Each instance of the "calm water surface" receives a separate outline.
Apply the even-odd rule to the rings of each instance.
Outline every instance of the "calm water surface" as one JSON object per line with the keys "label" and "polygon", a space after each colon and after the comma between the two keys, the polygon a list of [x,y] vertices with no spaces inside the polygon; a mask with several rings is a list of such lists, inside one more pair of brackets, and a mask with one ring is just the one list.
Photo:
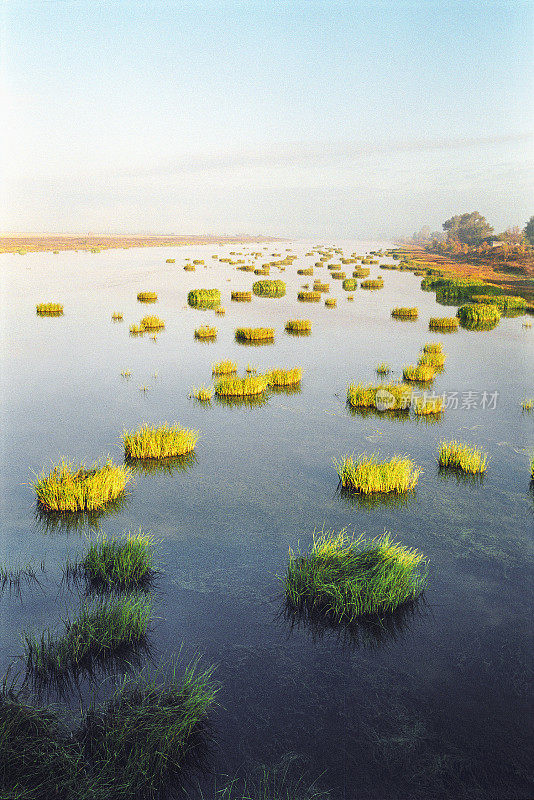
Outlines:
{"label": "calm water surface", "polygon": [[[332,800],[405,800],[409,798],[531,798],[534,792],[528,767],[532,712],[528,690],[532,664],[532,524],[534,505],[526,451],[534,445],[532,416],[521,412],[520,401],[532,395],[532,329],[521,328],[525,318],[505,319],[491,332],[428,333],[428,318],[456,313],[436,304],[434,293],[421,292],[418,276],[371,267],[371,277],[381,274],[386,286],[379,292],[354,291],[354,303],[347,302],[340,281],[329,280],[338,308],[296,301],[298,287],[314,278],[297,276],[295,270],[317,260],[303,257],[313,242],[268,244],[263,262],[290,246],[300,257],[279,276],[287,282],[286,298],[230,302],[230,289],[249,289],[256,276],[212,260],[210,254],[261,249],[256,246],[165,248],[2,256],[4,396],[1,558],[5,563],[46,562],[40,586],[24,586],[20,597],[5,592],[0,600],[2,671],[21,654],[20,630],[59,625],[62,615],[78,606],[77,592],[61,584],[61,565],[82,551],[86,535],[96,529],[111,535],[142,528],[157,537],[161,572],[154,590],[156,613],[147,659],[159,664],[181,648],[185,661],[200,653],[218,668],[219,706],[211,716],[213,741],[188,792],[191,798],[212,797],[214,781],[294,759],[298,769],[330,792]],[[381,631],[363,629],[352,636],[285,618],[281,585],[289,547],[307,548],[321,527],[377,535],[387,528],[407,546],[421,549],[431,560],[430,586],[414,612]],[[195,459],[185,468],[138,475],[125,503],[105,515],[70,526],[37,517],[30,482],[32,474],[64,457],[89,462],[107,454],[122,462],[121,430],[164,420],[200,429]],[[433,381],[436,392],[458,393],[458,408],[449,407],[438,424],[349,413],[344,403],[348,381],[374,381],[377,362],[390,362],[396,379],[428,340],[441,341],[448,355],[445,372]],[[351,452],[407,453],[424,469],[414,494],[401,503],[364,504],[339,496],[332,459]],[[188,396],[193,386],[211,383],[211,362],[231,357],[240,367],[303,366],[301,392],[271,394],[264,406],[201,405]],[[464,482],[438,472],[435,455],[441,438],[458,438],[483,447],[492,457],[484,480]],[[219,287],[227,314],[222,317],[186,306],[187,291],[196,287]],[[256,347],[236,344],[233,334],[237,325],[275,327],[275,344]],[[167,327],[156,339],[129,337],[128,328],[148,312],[164,318]],[[311,318],[312,336],[294,338],[283,331],[286,319]],[[62,318],[37,318],[36,302],[61,301],[66,310]],[[389,316],[393,305],[418,305],[418,322],[397,322]],[[214,344],[194,341],[193,330],[206,321],[220,330]],[[362,254],[385,243],[351,241],[331,243]],[[87,681],[77,690],[60,696],[59,702],[73,706],[92,689]],[[158,304],[147,306],[135,301],[138,290],[157,290]],[[186,257],[206,260],[193,274],[182,270]],[[111,323],[112,311],[123,311],[124,323]],[[483,408],[483,392],[494,399]]]}

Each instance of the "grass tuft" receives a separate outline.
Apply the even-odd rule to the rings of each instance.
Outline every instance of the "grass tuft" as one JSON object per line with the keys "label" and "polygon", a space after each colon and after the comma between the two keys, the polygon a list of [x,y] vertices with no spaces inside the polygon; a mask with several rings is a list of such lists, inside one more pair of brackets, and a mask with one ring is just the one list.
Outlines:
{"label": "grass tuft", "polygon": [[137,294],[137,300],[141,302],[156,302],[158,298],[157,292],[143,291]]}
{"label": "grass tuft", "polygon": [[382,289],[384,285],[384,282],[382,278],[372,279],[363,280],[360,285],[361,289],[371,290],[375,290]]}
{"label": "grass tuft", "polygon": [[285,330],[291,333],[306,333],[311,332],[312,325],[311,320],[303,319],[295,319],[291,320],[288,320],[285,325]]}
{"label": "grass tuft", "polygon": [[165,322],[157,316],[149,316],[142,318],[139,324],[142,330],[157,330],[161,329],[165,327]]}
{"label": "grass tuft", "polygon": [[216,309],[220,306],[221,296],[219,289],[195,289],[188,292],[187,302],[191,307],[198,308]]}
{"label": "grass tuft", "polygon": [[414,407],[414,413],[419,416],[424,416],[440,414],[444,411],[444,402],[442,397],[418,397],[414,399],[413,409]]}
{"label": "grass tuft", "polygon": [[300,291],[297,295],[297,299],[301,301],[314,302],[320,302],[321,298],[321,291]]}
{"label": "grass tuft", "polygon": [[390,374],[391,370],[390,365],[385,362],[380,362],[375,368],[378,375],[386,375]]}
{"label": "grass tuft", "polygon": [[475,474],[485,472],[487,467],[488,454],[473,446],[453,440],[449,442],[441,441],[438,458],[439,466],[445,468],[458,469],[471,474]]}
{"label": "grass tuft", "polygon": [[242,291],[231,291],[231,301],[237,301],[248,302],[252,301],[252,292]]}
{"label": "grass tuft", "polygon": [[235,331],[235,338],[239,341],[244,340],[248,341],[267,340],[272,340],[274,337],[274,328],[237,328]]}
{"label": "grass tuft", "polygon": [[391,310],[391,316],[396,318],[405,319],[417,319],[418,315],[418,309],[415,307],[396,307]]}
{"label": "grass tuft", "polygon": [[251,376],[240,378],[238,376],[221,378],[215,385],[215,392],[217,396],[232,397],[242,397],[253,396],[261,394],[266,390],[268,383],[267,377],[262,375],[251,375]]}
{"label": "grass tuft", "polygon": [[403,374],[404,379],[408,381],[418,382],[429,382],[433,380],[435,375],[435,368],[429,364],[424,363],[420,363],[417,365],[412,365],[404,367]]}
{"label": "grass tuft", "polygon": [[103,465],[98,461],[88,470],[84,464],[76,466],[69,462],[63,461],[48,474],[43,471],[32,484],[37,496],[38,503],[44,511],[91,511],[103,508],[108,503],[118,498],[123,492],[127,484],[132,478],[132,471],[127,465],[117,466],[109,458]]}
{"label": "grass tuft", "polygon": [[216,338],[217,334],[217,328],[213,326],[204,325],[195,330],[194,337],[200,339],[211,339]]}
{"label": "grass tuft", "polygon": [[202,402],[206,402],[210,401],[214,393],[214,389],[211,387],[203,387],[193,387],[191,394],[196,399]]}
{"label": "grass tuft", "polygon": [[410,405],[413,391],[411,386],[401,383],[375,384],[350,384],[347,391],[347,401],[350,406],[354,408],[375,408],[381,411],[395,411],[408,409]]}
{"label": "grass tuft", "polygon": [[368,455],[364,453],[355,459],[354,456],[343,456],[340,461],[334,460],[334,464],[338,473],[342,488],[348,490],[365,494],[394,492],[399,493],[406,492],[414,488],[422,471],[409,458],[396,455],[389,461],[378,461],[377,454]]}
{"label": "grass tuft", "polygon": [[279,298],[285,296],[286,292],[286,285],[284,281],[280,280],[261,280],[253,283],[252,290],[256,296],[264,297]]}
{"label": "grass tuft", "polygon": [[292,386],[300,383],[302,375],[302,369],[297,367],[289,369],[271,369],[266,374],[267,381],[269,386]]}
{"label": "grass tuft", "polygon": [[124,431],[122,435],[126,459],[166,458],[184,455],[194,450],[199,435],[198,431],[184,428],[176,424],[169,425],[165,423],[158,427],[144,425],[136,431]]}
{"label": "grass tuft", "polygon": [[51,303],[41,303],[36,305],[36,311],[37,315],[46,316],[61,316],[64,312],[64,308],[62,304],[50,302]]}
{"label": "grass tuft", "polygon": [[464,304],[457,310],[457,316],[461,324],[466,327],[481,328],[494,327],[501,320],[501,312],[494,304],[477,304]]}
{"label": "grass tuft", "polygon": [[69,563],[64,570],[66,577],[82,575],[89,584],[107,589],[133,589],[146,585],[153,578],[153,553],[154,539],[151,534],[146,534],[141,532],[135,534],[127,533],[117,539],[109,539],[103,534],[97,540],[90,541],[88,549],[83,559],[74,565]]}
{"label": "grass tuft", "polygon": [[237,372],[237,365],[235,362],[228,360],[221,360],[223,361],[212,363],[212,375],[223,375],[232,374]]}
{"label": "grass tuft", "polygon": [[456,317],[431,317],[429,321],[429,328],[432,330],[439,330],[454,331],[458,329],[459,325],[459,319]]}

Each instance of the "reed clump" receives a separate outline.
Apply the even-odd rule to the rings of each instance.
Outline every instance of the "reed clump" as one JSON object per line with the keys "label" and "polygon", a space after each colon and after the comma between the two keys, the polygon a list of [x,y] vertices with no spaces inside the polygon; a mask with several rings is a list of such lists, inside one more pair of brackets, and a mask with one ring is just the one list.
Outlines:
{"label": "reed clump", "polygon": [[76,465],[64,460],[49,473],[43,471],[32,484],[36,494],[38,503],[43,510],[48,512],[61,511],[77,512],[82,511],[92,511],[104,508],[108,503],[118,498],[132,478],[131,469],[126,465],[116,465],[109,459],[103,464],[97,461],[88,470],[84,464]]}
{"label": "reed clump", "polygon": [[154,574],[154,538],[151,534],[140,532],[136,533],[128,533],[116,539],[109,539],[106,535],[102,535],[97,539],[90,541],[87,551],[83,559],[75,565],[68,564],[64,571],[67,575],[71,574],[82,575],[89,584],[107,589],[134,589],[145,585],[150,582]]}
{"label": "reed clump", "polygon": [[226,311],[225,307],[219,306],[216,308],[215,309],[215,314],[220,315],[225,315]]}
{"label": "reed clump", "polygon": [[406,366],[403,370],[403,376],[405,380],[416,382],[429,382],[433,380],[435,375],[435,369],[429,364],[423,363],[425,364],[419,363],[420,364]]}
{"label": "reed clump", "polygon": [[422,471],[409,458],[398,455],[387,461],[379,461],[377,454],[368,455],[364,453],[356,458],[352,456],[344,456],[338,461],[334,458],[334,463],[343,489],[364,494],[385,493],[402,493],[413,490]]}
{"label": "reed clump", "polygon": [[142,291],[137,294],[137,300],[141,302],[156,302],[158,298],[157,292],[146,291]]}
{"label": "reed clump", "polygon": [[385,362],[380,362],[375,368],[378,375],[386,375],[390,374],[391,370],[391,368],[389,364]]}
{"label": "reed clump", "polygon": [[454,440],[449,442],[441,441],[439,450],[438,461],[440,467],[456,469],[472,474],[483,473],[487,468],[488,454],[471,445]]}
{"label": "reed clump", "polygon": [[424,353],[432,354],[435,353],[442,353],[443,350],[441,342],[431,342],[425,344],[422,349]]}
{"label": "reed clump", "polygon": [[384,285],[383,279],[371,279],[363,280],[360,285],[362,289],[371,290],[375,290],[382,289]]}
{"label": "reed clump", "polygon": [[343,281],[342,286],[343,290],[352,292],[356,290],[357,288],[357,280],[354,278],[345,278]]}
{"label": "reed clump", "polygon": [[315,280],[313,286],[313,291],[315,292],[328,293],[329,291],[329,284],[327,283],[322,282],[318,280]]}
{"label": "reed clump", "polygon": [[311,332],[312,325],[311,320],[305,319],[295,319],[291,320],[288,320],[285,325],[285,330],[294,333],[298,333]]}
{"label": "reed clump", "polygon": [[500,321],[501,313],[495,305],[491,304],[479,304],[473,303],[471,304],[466,304],[457,309],[457,317],[462,325],[470,327],[480,327],[495,326]]}
{"label": "reed clump", "polygon": [[148,315],[141,319],[139,324],[142,330],[162,330],[165,326],[165,322],[157,316],[152,316]]}
{"label": "reed clump", "polygon": [[411,402],[413,391],[411,386],[401,383],[375,384],[350,384],[347,390],[347,401],[349,405],[355,408],[375,408],[382,411],[392,411],[407,410]]}
{"label": "reed clump", "polygon": [[112,315],[112,320],[115,321],[122,321],[123,319],[123,314],[120,312],[113,312]]}
{"label": "reed clump", "polygon": [[423,554],[416,550],[409,549],[396,542],[388,532],[370,540],[360,537],[350,536],[344,528],[340,533],[330,532],[315,536],[310,553],[293,552],[290,548],[288,565],[284,584],[287,600],[294,609],[308,608],[339,621],[351,622],[360,617],[388,613],[393,611],[403,604],[416,599],[427,586],[427,562]]}
{"label": "reed clump", "polygon": [[321,291],[300,291],[297,295],[297,299],[301,301],[310,302],[320,302],[321,298]]}
{"label": "reed clump", "polygon": [[220,306],[221,300],[221,295],[219,289],[193,289],[188,294],[187,301],[190,306],[196,308],[216,309]]}
{"label": "reed clump", "polygon": [[247,341],[268,340],[274,339],[274,328],[237,328],[235,331],[235,337],[237,341],[243,340]]}
{"label": "reed clump", "polygon": [[214,326],[203,325],[196,329],[195,328],[194,334],[195,338],[200,339],[212,339],[216,338],[217,334],[217,328]]}
{"label": "reed clump", "polygon": [[64,312],[64,308],[62,304],[58,303],[51,302],[49,303],[41,303],[36,305],[36,311],[37,315],[44,316],[61,316]]}
{"label": "reed clump", "polygon": [[252,302],[252,292],[242,291],[231,291],[231,301]]}
{"label": "reed clump", "polygon": [[278,368],[269,370],[266,374],[267,382],[269,386],[281,387],[286,386],[293,386],[301,382],[302,374],[302,369],[297,367],[288,369]]}
{"label": "reed clump", "polygon": [[357,267],[353,270],[352,275],[352,277],[355,278],[360,279],[364,279],[368,277],[370,273],[370,269],[365,267]]}
{"label": "reed clump", "polygon": [[61,636],[46,628],[39,636],[23,631],[27,671],[41,677],[51,673],[63,673],[75,669],[93,659],[100,659],[108,657],[118,650],[139,643],[146,636],[152,615],[152,600],[144,593],[134,593],[121,597],[110,596],[82,604],[76,616],[72,619],[68,617],[64,619],[65,630]]}
{"label": "reed clump", "polygon": [[440,414],[444,411],[444,402],[442,397],[418,397],[414,399],[413,406],[414,413],[419,416],[424,416]]}
{"label": "reed clump", "polygon": [[214,393],[214,389],[211,387],[193,387],[191,394],[196,399],[202,402],[210,401]]}
{"label": "reed clump", "polygon": [[215,385],[215,394],[224,397],[246,397],[259,395],[266,391],[268,384],[268,380],[266,376],[262,375],[251,375],[241,378],[237,376],[221,378]]}
{"label": "reed clump", "polygon": [[253,283],[252,290],[255,295],[262,297],[280,298],[286,295],[286,285],[284,281],[280,280],[261,280]]}
{"label": "reed clump", "polygon": [[212,375],[223,375],[235,373],[237,372],[237,364],[230,360],[221,360],[223,361],[212,363]]}
{"label": "reed clump", "polygon": [[396,318],[407,319],[417,319],[418,315],[418,309],[415,307],[396,307],[391,310],[391,316]]}
{"label": "reed clump", "polygon": [[430,352],[432,353],[423,352],[418,361],[418,366],[430,366],[437,372],[443,371],[446,359],[446,355],[442,352]]}
{"label": "reed clump", "polygon": [[523,411],[531,411],[534,407],[534,400],[533,398],[529,398],[524,400],[523,400],[521,404],[521,407]]}
{"label": "reed clump", "polygon": [[429,321],[429,328],[432,330],[439,330],[454,331],[458,329],[459,325],[459,319],[456,317],[431,317]]}
{"label": "reed clump", "polygon": [[334,307],[337,305],[337,301],[336,298],[327,298],[325,301],[325,306],[328,307]]}
{"label": "reed clump", "polygon": [[165,423],[159,427],[144,425],[139,429],[134,431],[124,431],[122,435],[125,457],[129,459],[157,459],[174,457],[184,455],[194,450],[200,433],[196,430],[184,428],[177,424],[169,425]]}

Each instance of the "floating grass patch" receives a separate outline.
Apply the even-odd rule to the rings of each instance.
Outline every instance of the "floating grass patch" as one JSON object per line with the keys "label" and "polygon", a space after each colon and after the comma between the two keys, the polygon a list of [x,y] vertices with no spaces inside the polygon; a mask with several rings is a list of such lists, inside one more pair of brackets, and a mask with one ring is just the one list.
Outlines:
{"label": "floating grass patch", "polygon": [[425,354],[429,354],[442,353],[443,349],[441,342],[431,342],[425,344],[422,349]]}
{"label": "floating grass patch", "polygon": [[488,454],[471,445],[454,440],[449,442],[442,441],[439,448],[438,461],[440,467],[447,468],[458,469],[472,474],[485,472],[487,467]]}
{"label": "floating grass patch", "polygon": [[84,464],[76,466],[69,462],[63,461],[48,474],[43,471],[32,484],[40,507],[46,511],[67,511],[71,512],[100,510],[121,495],[132,476],[130,468],[126,465],[117,466],[109,458],[104,464],[97,462],[88,469]]}
{"label": "floating grass patch", "polygon": [[298,269],[297,272],[298,275],[310,276],[313,275],[314,269],[313,271],[313,267],[309,267],[309,268]]}
{"label": "floating grass patch", "polygon": [[474,304],[466,304],[460,307],[457,312],[457,317],[462,325],[468,327],[494,327],[500,321],[501,313],[495,305],[491,304]]}
{"label": "floating grass patch", "polygon": [[342,489],[364,494],[383,493],[403,493],[413,489],[422,471],[409,458],[397,455],[388,461],[379,461],[377,454],[368,455],[364,453],[356,458],[352,456],[344,456],[338,461],[334,458],[334,462],[339,478]]}
{"label": "floating grass patch", "polygon": [[357,288],[357,280],[354,278],[345,278],[342,284],[342,288],[346,291],[355,291]]}
{"label": "floating grass patch", "polygon": [[286,285],[284,281],[280,280],[261,280],[253,283],[252,290],[255,295],[262,297],[280,298],[286,295]]}
{"label": "floating grass patch", "polygon": [[328,283],[324,283],[318,280],[315,280],[313,286],[313,291],[315,292],[328,293],[329,291],[329,285]]}
{"label": "floating grass patch", "polygon": [[223,361],[212,363],[212,375],[225,375],[235,373],[237,372],[237,364],[230,360],[221,360]]}
{"label": "floating grass patch", "polygon": [[271,369],[266,374],[267,382],[269,386],[280,387],[293,386],[301,382],[302,374],[302,369],[295,367],[296,368],[284,369]]}
{"label": "floating grass patch", "polygon": [[321,291],[299,291],[296,298],[300,301],[309,302],[320,302],[321,298]]}
{"label": "floating grass patch", "polygon": [[211,387],[203,387],[193,387],[191,394],[194,398],[201,402],[206,402],[210,401],[213,396],[215,390]]}
{"label": "floating grass patch", "polygon": [[231,301],[252,302],[252,292],[242,291],[231,291]]}
{"label": "floating grass patch", "polygon": [[349,405],[354,408],[374,408],[380,411],[392,411],[405,410],[409,408],[411,402],[413,391],[411,386],[402,383],[374,384],[359,384],[350,384],[347,391],[347,401]]}
{"label": "floating grass patch", "polygon": [[331,307],[335,307],[337,304],[337,300],[334,298],[327,298],[325,301],[325,306],[330,308]]}
{"label": "floating grass patch", "polygon": [[359,617],[391,612],[403,604],[416,599],[427,586],[427,561],[419,551],[407,548],[395,541],[388,532],[372,540],[349,536],[345,529],[338,533],[323,533],[314,539],[311,552],[304,554],[290,550],[285,582],[286,599],[294,609],[299,609],[304,605],[335,619],[351,622]]}
{"label": "floating grass patch", "polygon": [[143,291],[137,294],[137,300],[141,302],[156,302],[158,298],[157,292]]}
{"label": "floating grass patch", "polygon": [[220,307],[221,299],[221,295],[219,289],[193,289],[188,294],[187,301],[189,305],[194,308],[216,309]]}
{"label": "floating grass patch", "polygon": [[285,331],[292,333],[307,333],[311,332],[312,325],[311,320],[305,319],[295,319],[291,320],[288,320],[285,325]]}
{"label": "floating grass patch", "polygon": [[415,307],[396,307],[391,310],[391,316],[395,318],[404,319],[417,319],[418,315],[418,309]]}
{"label": "floating grass patch", "polygon": [[415,397],[413,403],[413,409],[415,414],[419,416],[424,416],[440,414],[444,411],[444,402],[442,397]]}
{"label": "floating grass patch", "polygon": [[459,319],[456,317],[431,317],[429,321],[429,328],[432,330],[447,331],[456,331],[459,326]]}
{"label": "floating grass patch", "polygon": [[215,314],[220,315],[225,315],[226,311],[225,307],[219,306],[216,308],[215,309]]}
{"label": "floating grass patch", "polygon": [[427,353],[423,352],[423,353],[418,360],[418,366],[429,366],[433,368],[436,372],[441,372],[444,368],[446,357],[445,353],[439,352],[435,352]]}
{"label": "floating grass patch", "polygon": [[403,368],[403,378],[408,381],[419,382],[423,383],[433,381],[435,374],[435,369],[431,365],[418,363],[418,365],[410,365]]}
{"label": "floating grass patch", "polygon": [[529,398],[522,401],[521,406],[522,410],[525,411],[531,411],[534,407],[534,400],[533,398]]}
{"label": "floating grass patch", "polygon": [[86,553],[82,560],[75,564],[67,564],[64,571],[67,576],[83,576],[88,584],[107,589],[134,589],[148,584],[154,576],[154,537],[150,534],[139,532],[135,534],[127,533],[117,539],[109,539],[105,534],[90,542]]}
{"label": "floating grass patch", "polygon": [[41,303],[36,305],[36,311],[37,315],[44,316],[61,316],[64,312],[64,308],[62,304],[58,303],[51,302],[49,303]]}
{"label": "floating grass patch", "polygon": [[157,316],[150,315],[142,318],[140,322],[140,327],[144,330],[162,330],[165,326],[165,322]]}
{"label": "floating grass patch", "polygon": [[391,370],[391,367],[385,362],[381,362],[375,368],[378,375],[386,375],[390,374]]}
{"label": "floating grass patch", "polygon": [[361,281],[361,288],[368,290],[375,290],[382,289],[384,285],[383,279],[369,279]]}
{"label": "floating grass patch", "polygon": [[165,458],[181,456],[194,450],[199,435],[198,431],[181,427],[177,424],[169,425],[165,423],[158,427],[144,425],[136,431],[124,431],[122,435],[126,459],[142,459]]}
{"label": "floating grass patch", "polygon": [[129,333],[133,336],[137,336],[142,335],[145,331],[145,330],[141,325],[133,324],[132,324],[129,329]]}
{"label": "floating grass patch", "polygon": [[235,333],[235,337],[237,341],[255,341],[274,340],[274,328],[236,328]]}
{"label": "floating grass patch", "polygon": [[364,279],[368,277],[370,273],[370,269],[365,267],[358,267],[353,270],[352,275],[353,278],[362,279]]}
{"label": "floating grass patch", "polygon": [[248,397],[262,394],[267,389],[268,383],[267,377],[263,375],[253,375],[241,378],[236,376],[222,378],[215,384],[215,395],[223,397]]}
{"label": "floating grass patch", "polygon": [[118,650],[141,642],[146,635],[152,615],[152,605],[150,597],[144,594],[133,593],[124,597],[110,597],[82,604],[77,615],[72,619],[68,617],[64,620],[64,634],[58,635],[46,628],[39,636],[23,632],[27,668],[28,672],[39,676],[70,671],[87,663],[91,660],[105,658]]}
{"label": "floating grass patch", "polygon": [[167,260],[166,258],[166,263],[175,263],[175,259],[173,258],[168,258]]}
{"label": "floating grass patch", "polygon": [[332,279],[341,280],[347,279],[346,278],[346,273],[344,272],[332,271],[331,274]]}
{"label": "floating grass patch", "polygon": [[200,339],[212,339],[216,338],[217,334],[217,328],[213,326],[204,325],[194,330],[196,331],[194,333],[195,338]]}
{"label": "floating grass patch", "polygon": [[113,321],[122,321],[123,319],[123,314],[120,312],[113,312],[111,317]]}
{"label": "floating grass patch", "polygon": [[[85,753],[103,790],[100,796],[120,800],[147,800],[162,797],[166,787],[176,783],[195,744],[199,742],[203,724],[216,696],[217,688],[212,681],[213,667],[201,670],[197,659],[185,669],[183,676],[179,677],[175,664],[169,677],[164,677],[161,671],[151,674],[147,668],[139,676],[123,678],[111,700],[102,708],[90,708],[86,716],[79,737]],[[105,786],[110,788],[109,795],[105,790]]]}
{"label": "floating grass patch", "polygon": [[197,270],[194,264],[185,264],[183,268],[184,271],[192,272]]}

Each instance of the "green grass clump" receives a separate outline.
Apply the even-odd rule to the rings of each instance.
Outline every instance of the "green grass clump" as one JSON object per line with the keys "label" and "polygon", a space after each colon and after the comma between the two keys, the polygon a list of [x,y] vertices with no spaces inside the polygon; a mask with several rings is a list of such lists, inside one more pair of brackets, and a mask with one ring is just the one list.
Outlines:
{"label": "green grass clump", "polygon": [[[84,750],[103,791],[98,797],[122,800],[154,800],[165,795],[165,790],[179,778],[189,752],[201,733],[203,724],[216,696],[217,689],[212,680],[213,667],[201,671],[198,660],[187,666],[182,677],[177,676],[176,665],[170,677],[151,675],[148,669],[136,677],[124,677],[113,697],[103,708],[93,708],[88,711],[79,736]],[[105,786],[110,788],[109,794],[105,792]]]}
{"label": "green grass clump", "polygon": [[231,300],[236,301],[241,301],[248,302],[252,301],[252,292],[242,291],[231,291]]}
{"label": "green grass clump", "polygon": [[340,461],[334,460],[342,488],[348,490],[364,494],[383,493],[402,493],[413,489],[422,470],[414,465],[410,459],[396,455],[388,461],[379,461],[376,454],[368,455],[364,453],[356,459],[352,456],[343,456]]}
{"label": "green grass clump", "polygon": [[299,319],[292,320],[288,320],[285,326],[285,330],[289,332],[296,333],[310,332],[312,325],[311,320]]}
{"label": "green grass clump", "polygon": [[321,291],[300,291],[297,295],[297,299],[301,301],[315,302],[319,302],[321,299]]}
{"label": "green grass clump", "polygon": [[416,397],[414,403],[414,413],[419,416],[425,416],[442,413],[444,409],[444,402],[442,397],[433,397],[429,398],[421,397]]}
{"label": "green grass clump", "polygon": [[211,387],[194,387],[191,393],[194,398],[202,402],[208,402],[213,396],[215,390]]}
{"label": "green grass clump", "polygon": [[495,305],[491,304],[466,304],[457,309],[457,316],[461,324],[468,327],[478,327],[495,326],[499,321],[501,317],[501,313]]}
{"label": "green grass clump", "polygon": [[429,382],[433,380],[435,373],[435,369],[428,364],[421,364],[415,365],[410,365],[403,368],[403,378],[408,381],[421,382]]}
{"label": "green grass clump", "polygon": [[415,307],[394,307],[391,312],[391,316],[393,317],[405,319],[417,319],[418,315],[418,309]]}
{"label": "green grass clump", "polygon": [[347,391],[347,401],[349,405],[355,408],[375,408],[379,410],[405,410],[409,408],[411,401],[413,392],[411,387],[402,383],[376,384],[350,384]]}
{"label": "green grass clump", "polygon": [[237,372],[237,365],[235,362],[228,360],[221,360],[223,361],[212,363],[212,375],[225,375],[235,373]]}
{"label": "green grass clump", "polygon": [[199,435],[198,431],[184,428],[176,424],[170,426],[165,423],[158,427],[144,425],[136,431],[124,431],[122,436],[126,458],[131,459],[166,458],[181,456],[194,450]]}
{"label": "green grass clump", "polygon": [[261,280],[253,283],[252,290],[256,296],[278,298],[285,296],[286,292],[286,285],[284,281],[280,280]]}
{"label": "green grass clump", "polygon": [[376,279],[369,279],[361,281],[361,288],[369,290],[377,290],[383,288],[384,284],[383,280],[380,278]]}
{"label": "green grass clump", "polygon": [[6,800],[66,800],[80,796],[81,788],[80,772],[82,764],[81,751],[54,711],[28,704],[19,694],[4,688],[0,696],[0,796]]}
{"label": "green grass clump", "polygon": [[458,469],[471,474],[481,473],[486,471],[488,457],[486,453],[471,445],[463,443],[454,440],[449,442],[441,441],[439,450],[438,461],[440,467]]}
{"label": "green grass clump", "polygon": [[37,496],[38,503],[43,510],[48,512],[63,511],[75,512],[82,511],[92,511],[104,508],[105,505],[119,497],[132,477],[131,469],[127,465],[117,466],[109,458],[103,465],[98,461],[88,469],[83,464],[76,466],[69,462],[63,461],[47,474],[43,471],[32,484]]}
{"label": "green grass clump", "polygon": [[46,628],[39,637],[23,631],[27,671],[35,675],[42,676],[52,673],[63,673],[85,664],[94,659],[106,658],[118,650],[142,642],[147,632],[152,614],[152,603],[150,597],[145,594],[133,594],[122,597],[108,597],[92,602],[83,603],[74,619],[64,618],[65,632],[59,636]]}
{"label": "green grass clump", "polygon": [[51,303],[41,303],[36,305],[36,314],[44,316],[48,315],[51,316],[61,316],[64,312],[64,308],[62,304],[50,302]]}
{"label": "green grass clump", "polygon": [[152,535],[140,532],[135,534],[129,533],[124,535],[117,539],[108,539],[105,535],[101,535],[97,540],[90,541],[88,549],[82,561],[74,565],[67,565],[64,571],[68,574],[82,574],[89,584],[108,589],[133,589],[147,584],[153,576],[153,553],[154,539]]}
{"label": "green grass clump", "polygon": [[456,317],[432,317],[429,321],[429,328],[433,330],[449,330],[447,331],[457,330],[459,326],[459,319]]}
{"label": "green grass clump", "polygon": [[343,280],[342,287],[345,291],[355,291],[357,288],[357,280],[354,278],[345,278],[347,279]]}
{"label": "green grass clump", "polygon": [[200,339],[209,339],[216,338],[217,334],[217,328],[213,326],[204,325],[195,330],[194,337]]}
{"label": "green grass clump", "polygon": [[142,291],[137,294],[137,300],[143,302],[156,302],[158,298],[157,292]]}
{"label": "green grass clump", "polygon": [[345,529],[338,533],[324,533],[314,539],[311,551],[305,554],[290,552],[285,582],[286,599],[293,608],[300,609],[304,606],[311,610],[318,611],[337,620],[351,622],[362,616],[381,614],[391,612],[406,602],[415,600],[427,586],[427,566],[425,557],[419,551],[409,549],[394,541],[390,534],[386,533],[374,539],[355,538],[348,535]]}
{"label": "green grass clump", "polygon": [[247,377],[239,378],[238,376],[221,378],[215,385],[215,394],[221,396],[242,397],[259,395],[267,390],[268,382],[267,376],[261,375],[252,375]]}
{"label": "green grass clump", "polygon": [[193,289],[188,294],[187,301],[190,306],[196,308],[216,309],[220,306],[221,296],[219,289]]}
{"label": "green grass clump", "polygon": [[270,340],[274,338],[274,328],[237,328],[235,331],[235,336],[237,340],[246,340],[250,341],[261,340]]}
{"label": "green grass clump", "polygon": [[266,374],[267,381],[269,386],[292,386],[297,384],[301,381],[302,375],[302,368],[296,368],[284,369],[271,369]]}

